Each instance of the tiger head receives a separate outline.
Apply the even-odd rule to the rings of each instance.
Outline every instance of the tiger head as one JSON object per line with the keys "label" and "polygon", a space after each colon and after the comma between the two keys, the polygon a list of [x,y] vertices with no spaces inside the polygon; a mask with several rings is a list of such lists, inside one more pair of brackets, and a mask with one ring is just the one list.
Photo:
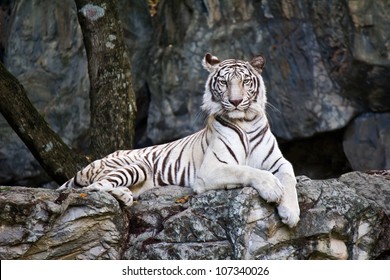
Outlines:
{"label": "tiger head", "polygon": [[218,58],[208,53],[205,56],[202,63],[205,69],[210,72],[206,85],[205,93],[203,97],[203,102],[202,109],[210,115],[220,115],[233,120],[251,120],[259,116],[264,116],[266,100],[266,92],[263,80],[261,74],[265,64],[265,58],[260,55],[254,58],[249,62],[240,60],[228,59],[221,62]]}

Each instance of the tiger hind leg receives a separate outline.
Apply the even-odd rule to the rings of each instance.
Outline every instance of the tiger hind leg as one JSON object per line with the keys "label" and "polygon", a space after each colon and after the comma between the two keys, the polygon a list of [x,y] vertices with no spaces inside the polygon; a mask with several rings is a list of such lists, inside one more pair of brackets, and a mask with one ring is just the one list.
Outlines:
{"label": "tiger hind leg", "polygon": [[[148,168],[141,164],[132,164],[130,165],[126,165],[115,168],[105,169],[104,171],[100,170],[100,173],[91,179],[85,174],[89,174],[88,170],[93,166],[89,166],[85,169],[81,171],[73,178],[56,190],[61,191],[72,188],[79,188],[86,191],[103,191],[108,192],[127,207],[132,205],[134,196],[131,188],[138,187],[134,189],[136,190],[136,196],[140,189],[147,179],[150,172]],[[79,184],[83,181],[83,185]]]}
{"label": "tiger hind leg", "polygon": [[92,184],[87,187],[83,188],[83,190],[90,191],[104,191],[110,193],[115,199],[124,204],[124,206],[129,207],[133,204],[133,195],[129,188],[125,186],[113,186],[112,182],[104,179],[102,181],[96,182]]}
{"label": "tiger hind leg", "polygon": [[132,187],[143,185],[147,179],[149,173],[145,167],[141,165],[132,164],[134,165],[129,165],[118,168],[102,176],[99,180],[82,189],[94,191],[104,191],[109,193],[115,197],[119,201],[123,203],[127,207],[133,205],[133,193],[131,190]]}

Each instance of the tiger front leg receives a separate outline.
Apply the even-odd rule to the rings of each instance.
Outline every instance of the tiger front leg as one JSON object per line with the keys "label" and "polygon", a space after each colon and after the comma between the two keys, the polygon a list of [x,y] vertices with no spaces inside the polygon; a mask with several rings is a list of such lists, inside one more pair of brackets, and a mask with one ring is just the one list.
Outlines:
{"label": "tiger front leg", "polygon": [[213,167],[210,171],[210,167],[201,169],[195,182],[193,188],[194,191],[198,193],[202,193],[209,190],[223,189],[230,185],[243,186],[251,186],[256,189],[262,198],[269,202],[280,202],[284,192],[284,187],[281,183],[278,178],[268,171],[261,170],[247,166],[239,165],[232,165],[222,164],[217,167]]}
{"label": "tiger front leg", "polygon": [[293,169],[290,163],[287,160],[286,163],[281,166],[279,170],[275,175],[279,180],[285,187],[285,190],[280,202],[277,207],[279,215],[281,218],[283,223],[287,224],[291,228],[296,226],[300,219],[300,211],[297,194],[296,187],[296,180]]}

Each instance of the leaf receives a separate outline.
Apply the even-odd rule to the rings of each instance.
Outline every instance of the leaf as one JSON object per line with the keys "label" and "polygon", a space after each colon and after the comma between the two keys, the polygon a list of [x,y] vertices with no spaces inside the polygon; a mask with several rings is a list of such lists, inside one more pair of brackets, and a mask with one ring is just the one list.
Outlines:
{"label": "leaf", "polygon": [[183,204],[187,202],[189,202],[187,201],[191,198],[189,197],[191,196],[187,195],[181,198],[178,198],[174,201],[177,203]]}

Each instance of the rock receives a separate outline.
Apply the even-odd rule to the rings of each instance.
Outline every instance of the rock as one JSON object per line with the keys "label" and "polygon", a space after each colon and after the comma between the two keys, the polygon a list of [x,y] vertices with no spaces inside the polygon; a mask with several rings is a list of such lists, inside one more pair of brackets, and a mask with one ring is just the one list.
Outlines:
{"label": "rock", "polygon": [[126,225],[118,204],[114,198],[106,193],[98,192],[86,194],[80,193],[71,193],[67,198],[60,199],[57,205],[56,201],[59,196],[55,190],[35,189],[20,187],[0,187],[0,224],[1,229],[0,242],[0,259],[118,259],[120,255],[120,248],[126,236],[124,229]]}
{"label": "rock", "polygon": [[356,118],[348,127],[345,133],[343,143],[345,153],[353,169],[363,171],[377,169],[390,169],[390,113],[366,113]]}
{"label": "rock", "polygon": [[339,179],[342,183],[355,190],[358,195],[363,197],[381,206],[388,216],[390,213],[390,205],[389,201],[390,191],[389,185],[390,179],[390,171],[385,171],[383,172],[378,172],[368,175],[364,173],[358,172],[353,172],[342,175]]}
{"label": "rock", "polygon": [[313,180],[303,176],[298,177],[298,191],[301,210],[301,220],[296,228],[290,229],[281,223],[274,206],[261,200],[255,190],[249,187],[231,190],[211,191],[195,196],[189,188],[171,187],[153,189],[147,192],[128,210],[121,209],[117,202],[109,194],[97,192],[87,193],[73,192],[67,197],[58,198],[58,193],[52,190],[0,187],[0,259],[217,259],[385,259],[389,257],[390,247],[390,181],[380,176],[354,172],[343,175],[339,179]]}

